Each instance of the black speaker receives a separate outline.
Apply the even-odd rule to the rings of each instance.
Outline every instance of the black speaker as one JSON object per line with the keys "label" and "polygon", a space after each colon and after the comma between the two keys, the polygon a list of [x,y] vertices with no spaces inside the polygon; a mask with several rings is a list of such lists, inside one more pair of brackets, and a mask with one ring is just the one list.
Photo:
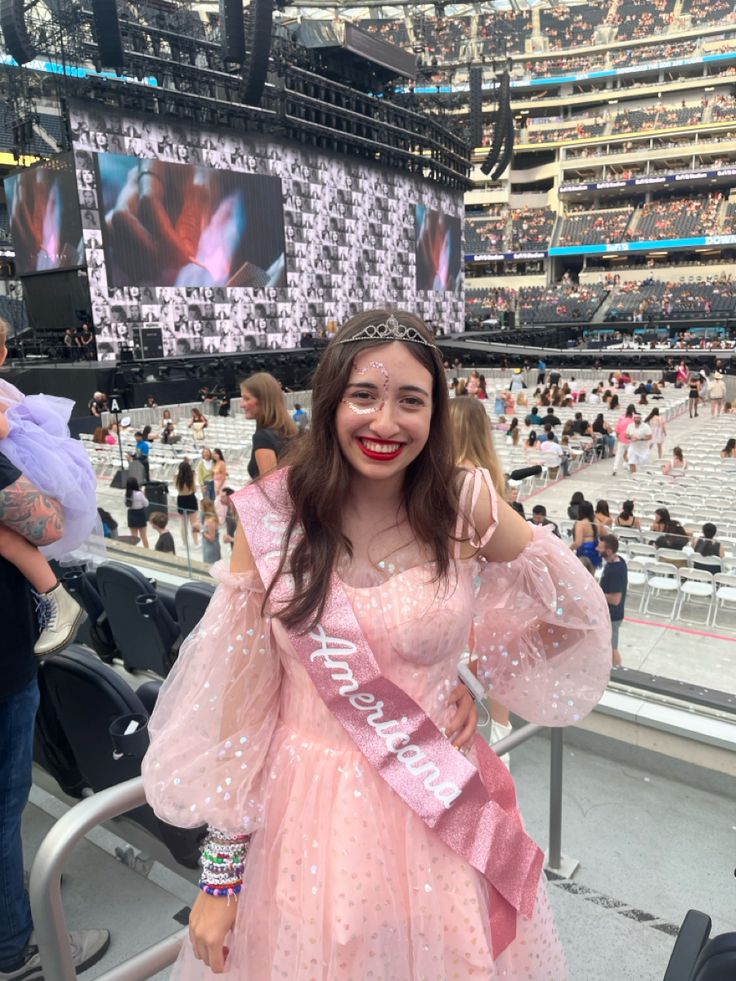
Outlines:
{"label": "black speaker", "polygon": [[248,104],[256,106],[260,104],[266,81],[270,54],[273,24],[273,0],[251,0],[248,14],[247,31],[248,69],[244,79],[244,101]]}
{"label": "black speaker", "polygon": [[116,0],[92,0],[94,31],[99,53],[100,62],[103,67],[115,69],[122,69],[124,64],[124,55]]}
{"label": "black speaker", "polygon": [[483,131],[482,106],[482,78],[483,70],[481,66],[471,66],[469,73],[469,101],[470,123],[470,143],[473,148],[481,146]]}
{"label": "black speaker", "polygon": [[245,33],[243,0],[220,0],[221,48],[224,60],[242,64],[245,60]]}
{"label": "black speaker", "polygon": [[25,20],[24,0],[0,0],[0,24],[4,38],[6,50],[20,66],[36,58],[36,49],[28,33]]}

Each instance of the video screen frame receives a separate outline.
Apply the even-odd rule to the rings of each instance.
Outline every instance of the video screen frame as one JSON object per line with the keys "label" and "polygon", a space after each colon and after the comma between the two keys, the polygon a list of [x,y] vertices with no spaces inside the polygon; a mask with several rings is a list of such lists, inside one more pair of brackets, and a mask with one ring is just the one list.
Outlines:
{"label": "video screen frame", "polygon": [[458,292],[462,290],[463,279],[462,218],[429,207],[417,202],[414,209],[415,227],[416,269],[416,287],[419,292]]}
{"label": "video screen frame", "polygon": [[[64,153],[43,162],[15,170],[3,178],[11,239],[15,248],[15,269],[17,276],[25,277],[86,268],[86,257],[83,239],[82,220],[73,153]],[[35,193],[44,178],[48,178],[42,192],[46,195],[45,203],[40,193]],[[49,250],[54,233],[59,244],[53,251]],[[22,202],[23,194],[30,194],[30,201]],[[45,251],[46,261],[40,257]],[[54,220],[56,228],[49,227]]]}
{"label": "video screen frame", "polygon": [[195,288],[211,287],[282,288],[287,285],[286,246],[282,182],[277,176],[221,169],[180,162],[138,158],[125,154],[95,153],[95,162],[100,212],[100,234],[110,288],[137,286]]}

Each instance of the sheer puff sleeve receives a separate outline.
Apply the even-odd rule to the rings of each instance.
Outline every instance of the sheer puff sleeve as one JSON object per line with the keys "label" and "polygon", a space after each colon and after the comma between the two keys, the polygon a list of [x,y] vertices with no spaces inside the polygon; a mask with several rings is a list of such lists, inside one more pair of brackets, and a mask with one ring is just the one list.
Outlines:
{"label": "sheer puff sleeve", "polygon": [[270,625],[262,615],[263,587],[257,573],[231,574],[220,561],[211,573],[220,582],[201,622],[182,645],[177,662],[162,688],[149,724],[151,742],[142,767],[147,800],[159,818],[177,827],[195,827],[206,823],[232,835],[253,832],[261,820],[265,762],[278,718],[281,669],[278,654],[272,650]]}
{"label": "sheer puff sleeve", "polygon": [[[609,680],[611,665],[611,631],[609,611],[602,590],[571,550],[546,528],[534,525],[532,539],[514,560],[506,562],[481,561],[475,598],[474,622],[475,654],[478,659],[478,678],[497,700],[529,722],[560,727],[580,721],[596,706]],[[490,487],[492,514],[497,513],[494,490]]]}

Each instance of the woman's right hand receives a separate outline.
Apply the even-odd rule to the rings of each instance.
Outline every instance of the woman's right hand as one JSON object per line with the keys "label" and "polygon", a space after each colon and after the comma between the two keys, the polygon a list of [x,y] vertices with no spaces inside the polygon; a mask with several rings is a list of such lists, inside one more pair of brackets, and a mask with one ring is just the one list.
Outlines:
{"label": "woman's right hand", "polygon": [[225,946],[225,941],[235,922],[237,911],[237,903],[234,897],[223,897],[213,896],[201,891],[193,906],[189,919],[189,935],[195,957],[205,963],[213,973],[224,973],[226,959],[230,950]]}

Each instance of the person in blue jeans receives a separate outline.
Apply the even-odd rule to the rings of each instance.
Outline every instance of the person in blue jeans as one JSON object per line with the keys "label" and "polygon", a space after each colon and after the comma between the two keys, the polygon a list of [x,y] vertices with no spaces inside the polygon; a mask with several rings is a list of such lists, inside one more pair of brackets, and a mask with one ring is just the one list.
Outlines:
{"label": "person in blue jeans", "polygon": [[[3,638],[0,647],[0,981],[39,981],[44,977],[38,949],[33,942],[33,926],[28,896],[25,886],[21,830],[21,821],[31,787],[34,723],[39,701],[34,650],[37,633],[37,623],[30,587],[22,574],[7,561],[0,559],[0,620],[3,626]],[[42,495],[0,452],[0,518],[20,530],[19,524],[27,520],[26,536],[39,544],[49,543],[61,534],[57,503]],[[100,960],[110,944],[107,930],[87,930],[68,934],[76,971],[81,971]]]}

